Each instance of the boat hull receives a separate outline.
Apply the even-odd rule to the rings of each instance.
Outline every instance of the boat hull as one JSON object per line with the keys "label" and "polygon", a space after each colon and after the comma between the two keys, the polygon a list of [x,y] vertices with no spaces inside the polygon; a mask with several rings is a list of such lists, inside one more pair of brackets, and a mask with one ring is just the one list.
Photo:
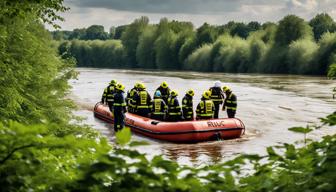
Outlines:
{"label": "boat hull", "polygon": [[[194,143],[198,142],[222,139],[228,139],[239,138],[245,131],[245,127],[242,121],[236,118],[226,118],[206,120],[191,121],[169,122],[165,122],[152,119],[140,116],[130,113],[126,113],[125,116],[126,116],[125,121],[126,126],[130,127],[132,131],[145,136],[160,140],[179,143]],[[107,106],[100,103],[97,103],[94,109],[94,116],[102,120],[113,124],[114,120],[112,115]]]}

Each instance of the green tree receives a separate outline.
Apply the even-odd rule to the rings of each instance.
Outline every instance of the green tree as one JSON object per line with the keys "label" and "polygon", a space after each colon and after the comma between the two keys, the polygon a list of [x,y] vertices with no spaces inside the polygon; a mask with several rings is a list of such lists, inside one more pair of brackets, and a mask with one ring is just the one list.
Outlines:
{"label": "green tree", "polygon": [[108,38],[108,34],[104,31],[104,26],[98,25],[93,25],[87,28],[85,33],[85,37],[81,39],[90,40],[95,40],[97,39],[102,40],[106,40]]}
{"label": "green tree", "polygon": [[290,44],[288,52],[287,58],[289,65],[289,73],[296,74],[312,74],[318,70],[314,58],[315,60],[317,52],[319,48],[319,47],[313,40],[307,39],[300,39],[302,40],[295,41]]}
{"label": "green tree", "polygon": [[325,32],[334,32],[336,29],[336,24],[332,18],[326,13],[323,13],[316,15],[314,18],[310,20],[309,24],[312,28],[314,33],[314,37],[317,42]]}
{"label": "green tree", "polygon": [[133,67],[139,67],[136,60],[136,50],[139,42],[139,38],[140,36],[147,26],[149,21],[147,17],[142,17],[138,19],[137,19],[131,24],[129,25],[123,33],[121,39],[125,49],[125,52],[128,66]]}
{"label": "green tree", "polygon": [[217,36],[217,32],[216,28],[212,26],[207,23],[204,23],[203,25],[198,28],[196,33],[197,41],[197,45],[201,45],[209,43],[213,43],[216,40]]}
{"label": "green tree", "polygon": [[110,39],[115,39],[116,33],[116,27],[112,26],[111,28],[110,26],[108,37]]}
{"label": "green tree", "polygon": [[319,48],[320,47],[317,53],[316,62],[318,65],[317,69],[315,72],[315,74],[325,75],[327,72],[330,65],[336,62],[336,33],[332,33],[326,32],[321,38],[318,44],[319,44]]}
{"label": "green tree", "polygon": [[76,39],[84,39],[86,34],[86,29],[84,28],[80,29],[74,29],[72,33],[69,37],[69,40]]}
{"label": "green tree", "polygon": [[236,35],[242,38],[247,38],[249,35],[250,31],[250,27],[243,23],[235,23],[234,27],[230,30],[230,34],[233,36],[237,36]]}
{"label": "green tree", "polygon": [[187,68],[184,66],[185,62],[185,61],[188,57],[197,47],[195,34],[192,34],[191,37],[187,38],[181,47],[178,56],[179,60],[180,61],[178,62],[183,64],[183,67],[181,68]]}
{"label": "green tree", "polygon": [[312,34],[312,30],[308,23],[303,20],[303,19],[298,17],[294,15],[289,15],[280,20],[275,36],[275,40],[276,44],[281,46],[285,46],[289,45],[292,41],[294,41],[305,38],[311,38]]}
{"label": "green tree", "polygon": [[204,45],[197,49],[189,56],[185,62],[184,69],[188,70],[205,71],[212,71],[212,66],[210,63],[210,58],[211,54],[212,46],[211,44],[204,44]]}
{"label": "green tree", "polygon": [[156,58],[156,63],[158,68],[161,69],[176,69],[180,66],[177,66],[178,62],[178,57],[179,56],[175,55],[175,50],[174,50],[177,37],[176,34],[172,31],[170,30],[166,32],[162,34],[161,34],[155,42]]}
{"label": "green tree", "polygon": [[123,25],[116,27],[115,32],[114,39],[121,39],[123,33],[126,29],[128,25]]}
{"label": "green tree", "polygon": [[232,37],[228,35],[224,35],[219,38],[214,45],[213,51],[212,55],[215,56],[214,59],[214,71],[218,71],[231,72],[235,73],[238,72],[244,72],[244,73],[248,71],[249,57],[250,53],[249,52],[249,43],[245,40],[239,37]]}
{"label": "green tree", "polygon": [[139,43],[137,49],[136,55],[137,61],[141,67],[150,69],[154,69],[156,68],[155,57],[155,50],[153,49],[155,42],[157,38],[157,27],[155,26],[148,26],[143,32],[139,38]]}

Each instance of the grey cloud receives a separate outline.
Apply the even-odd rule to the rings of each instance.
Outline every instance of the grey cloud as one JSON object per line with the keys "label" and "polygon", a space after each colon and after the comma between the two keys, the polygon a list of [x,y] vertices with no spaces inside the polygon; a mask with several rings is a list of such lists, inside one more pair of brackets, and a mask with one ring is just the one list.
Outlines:
{"label": "grey cloud", "polygon": [[234,12],[239,11],[242,5],[267,5],[282,4],[286,1],[272,0],[69,0],[68,2],[73,5],[78,7],[87,8],[103,8],[124,11],[136,12],[151,13],[158,13],[181,14],[220,14],[230,12]]}

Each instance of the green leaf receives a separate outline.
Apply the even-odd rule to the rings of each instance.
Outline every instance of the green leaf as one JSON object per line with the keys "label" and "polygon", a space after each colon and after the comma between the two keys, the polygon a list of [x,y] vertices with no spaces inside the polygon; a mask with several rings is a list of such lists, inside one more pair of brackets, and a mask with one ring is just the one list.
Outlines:
{"label": "green leaf", "polygon": [[298,133],[302,133],[305,134],[310,132],[314,130],[312,129],[307,126],[306,128],[302,127],[294,127],[287,129],[290,131]]}
{"label": "green leaf", "polygon": [[131,138],[131,133],[130,128],[126,127],[124,128],[120,131],[116,132],[116,140],[119,145],[123,146],[130,142]]}
{"label": "green leaf", "polygon": [[274,151],[273,147],[267,147],[267,152],[270,157],[271,158],[275,157],[279,157],[279,155]]}
{"label": "green leaf", "polygon": [[132,147],[138,146],[149,145],[149,143],[145,141],[133,141],[128,145]]}

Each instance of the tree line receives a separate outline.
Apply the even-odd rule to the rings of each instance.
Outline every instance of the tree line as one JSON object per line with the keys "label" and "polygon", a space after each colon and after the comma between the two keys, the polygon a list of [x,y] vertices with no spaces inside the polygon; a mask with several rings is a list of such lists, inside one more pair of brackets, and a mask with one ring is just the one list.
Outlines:
{"label": "tree line", "polygon": [[76,29],[72,31],[58,31],[52,32],[54,39],[58,39],[60,54],[74,57],[79,67],[129,68],[157,69],[170,70],[189,70],[213,72],[248,73],[271,73],[325,75],[329,65],[336,62],[336,22],[327,14],[323,13],[317,15],[308,22],[295,15],[288,15],[277,23],[266,22],[266,23],[251,22],[247,24],[232,21],[224,25],[216,26],[205,23],[196,29],[191,22],[170,21],[164,17],[158,24],[149,24],[148,17],[140,17],[130,24],[111,28],[109,33],[105,32],[103,26],[93,25],[86,29]]}

